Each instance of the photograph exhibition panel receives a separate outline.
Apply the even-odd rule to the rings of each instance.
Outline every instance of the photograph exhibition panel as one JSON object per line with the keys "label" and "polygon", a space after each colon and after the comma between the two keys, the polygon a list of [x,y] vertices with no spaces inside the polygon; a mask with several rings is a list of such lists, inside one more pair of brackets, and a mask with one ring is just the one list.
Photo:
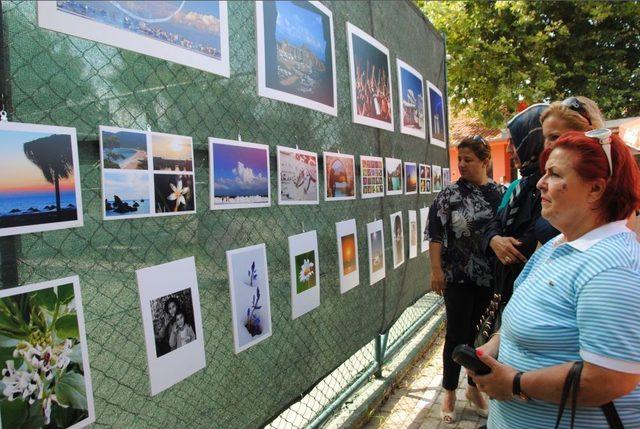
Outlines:
{"label": "photograph exhibition panel", "polygon": [[295,319],[303,315],[316,308],[320,305],[320,282],[319,259],[317,236],[316,231],[309,231],[288,237],[290,260],[291,289],[292,305],[292,319]]}
{"label": "photograph exhibition panel", "polygon": [[194,256],[163,264],[136,270],[149,371],[151,396],[155,395],[192,375],[206,366],[203,331],[197,278]]}
{"label": "photograph exhibition panel", "polygon": [[400,132],[420,138],[424,140],[426,136],[425,123],[425,113],[424,88],[422,75],[416,70],[401,60],[397,58],[397,69],[399,96],[400,128]]}
{"label": "photograph exhibition panel", "polygon": [[289,103],[337,116],[337,100],[333,20],[332,12],[318,1],[256,1],[256,12],[258,95]]}
{"label": "photograph exhibition panel", "polygon": [[0,121],[0,206],[0,237],[5,236],[83,226],[83,217],[76,130],[75,128]]}
{"label": "photograph exhibition panel", "polygon": [[95,421],[94,402],[80,284],[78,276],[60,279],[8,289],[0,291],[0,307],[2,314],[0,333],[3,342],[2,379],[3,388],[0,403],[1,424],[3,428],[47,428],[56,429],[85,427]]}
{"label": "photograph exhibition panel", "polygon": [[45,1],[39,0],[37,9],[38,23],[40,27],[124,49],[195,68],[226,77],[230,76],[229,61],[229,45],[227,7],[227,2],[206,0],[202,1],[105,1],[87,0]]}
{"label": "photograph exhibition panel", "polygon": [[340,285],[340,292],[343,294],[355,287],[359,285],[359,269],[358,246],[356,223],[356,219],[351,219],[336,223],[336,232],[338,255],[338,261]]}
{"label": "photograph exhibition panel", "polygon": [[209,137],[210,194],[210,210],[268,207],[271,206],[269,149],[267,145]]}
{"label": "photograph exhibition panel", "polygon": [[390,67],[390,56],[388,48],[362,30],[347,21],[347,32],[351,88],[351,95],[352,117],[353,122],[394,132],[393,109],[393,100]]}
{"label": "photograph exhibition panel", "polygon": [[103,219],[108,220],[136,218],[141,217],[192,214],[196,212],[194,169],[193,164],[193,145],[191,137],[106,126],[99,126],[100,156],[102,169],[102,185]]}

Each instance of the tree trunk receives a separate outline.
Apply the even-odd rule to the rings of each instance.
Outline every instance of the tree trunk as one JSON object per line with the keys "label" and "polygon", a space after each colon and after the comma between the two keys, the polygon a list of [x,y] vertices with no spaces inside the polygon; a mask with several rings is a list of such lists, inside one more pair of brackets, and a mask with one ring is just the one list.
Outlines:
{"label": "tree trunk", "polygon": [[56,199],[56,206],[57,212],[60,212],[61,210],[60,193],[59,180],[58,176],[55,176],[54,180]]}

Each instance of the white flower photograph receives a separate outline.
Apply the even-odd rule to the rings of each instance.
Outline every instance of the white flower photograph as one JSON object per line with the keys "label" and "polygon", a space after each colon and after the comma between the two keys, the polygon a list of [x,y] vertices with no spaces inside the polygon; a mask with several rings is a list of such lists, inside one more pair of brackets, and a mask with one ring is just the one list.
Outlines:
{"label": "white flower photograph", "polygon": [[317,237],[316,231],[309,231],[288,237],[290,260],[291,287],[292,305],[292,319],[295,319],[307,313],[320,305],[320,279]]}

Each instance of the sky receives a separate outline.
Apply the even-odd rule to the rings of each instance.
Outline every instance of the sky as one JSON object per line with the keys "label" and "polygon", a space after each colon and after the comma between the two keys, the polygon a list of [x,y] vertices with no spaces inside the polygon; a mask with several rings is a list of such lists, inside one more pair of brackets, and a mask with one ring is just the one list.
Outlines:
{"label": "sky", "polygon": [[114,193],[124,200],[130,200],[149,199],[149,177],[147,171],[114,171],[104,170],[104,197],[112,202]]}
{"label": "sky", "polygon": [[[0,133],[0,156],[3,166],[0,170],[0,193],[29,192],[40,192],[54,190],[54,185],[46,181],[41,170],[35,164],[28,160],[23,149],[23,144],[36,139],[53,135],[49,133],[8,131],[2,130]],[[61,190],[71,190],[75,189],[75,184],[73,176],[60,181]]]}
{"label": "sky", "polygon": [[192,160],[192,152],[191,141],[188,137],[164,134],[152,134],[151,142],[152,140],[153,157],[159,157],[170,160]]}
{"label": "sky", "polygon": [[405,163],[405,167],[406,175],[409,176],[415,176],[417,179],[417,166],[414,164]]}
{"label": "sky", "polygon": [[414,97],[418,98],[419,95],[422,95],[422,82],[419,78],[414,75],[409,71],[401,67],[402,88],[403,100],[409,101],[407,94],[409,89],[413,90]]}
{"label": "sky", "polygon": [[278,14],[276,24],[276,40],[280,41],[286,39],[288,43],[298,46],[305,44],[312,50],[321,61],[325,61],[325,54],[326,42],[324,38],[324,34],[322,22],[322,16],[320,12],[314,13],[289,1],[280,1],[276,3],[276,9]]}
{"label": "sky", "polygon": [[246,147],[238,145],[214,144],[213,147],[214,177],[216,192],[226,190],[226,191],[247,190],[254,189],[258,191],[264,191],[269,184],[269,179],[267,171],[268,161],[268,155],[266,151],[262,149]]}
{"label": "sky", "polygon": [[436,113],[440,115],[441,121],[443,117],[443,112],[442,97],[436,92],[430,89],[429,92],[430,99],[432,111],[431,112],[431,116],[433,117]]}

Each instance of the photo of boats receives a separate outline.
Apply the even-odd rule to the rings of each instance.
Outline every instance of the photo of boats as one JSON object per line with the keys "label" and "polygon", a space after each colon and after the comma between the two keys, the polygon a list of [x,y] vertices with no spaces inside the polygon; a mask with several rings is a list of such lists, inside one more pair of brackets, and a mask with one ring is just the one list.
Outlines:
{"label": "photo of boats", "polygon": [[256,11],[258,34],[259,95],[295,104],[334,115],[337,115],[336,102],[335,70],[332,13],[320,3],[315,1],[270,1],[256,3]]}

